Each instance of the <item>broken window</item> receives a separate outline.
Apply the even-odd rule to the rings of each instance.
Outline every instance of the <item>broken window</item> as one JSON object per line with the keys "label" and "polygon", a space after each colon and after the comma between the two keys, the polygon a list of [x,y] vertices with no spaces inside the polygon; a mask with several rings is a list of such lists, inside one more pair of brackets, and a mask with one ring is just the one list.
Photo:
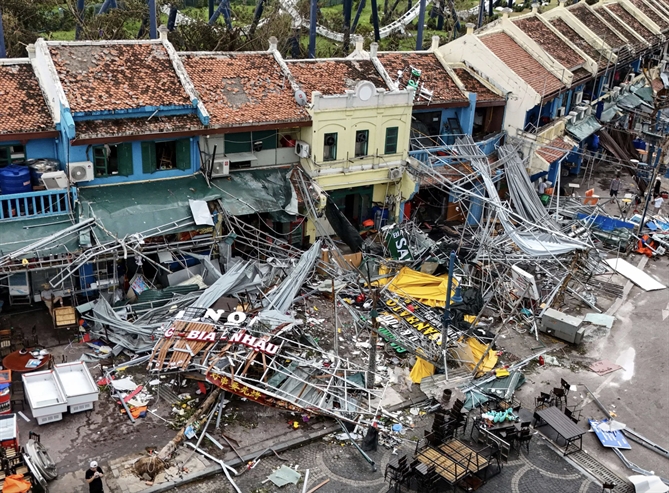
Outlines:
{"label": "broken window", "polygon": [[368,130],[360,130],[356,132],[355,149],[355,157],[362,157],[367,155],[368,148],[369,132]]}
{"label": "broken window", "polygon": [[398,127],[388,127],[386,130],[385,141],[384,154],[393,154],[397,153],[398,133]]}
{"label": "broken window", "polygon": [[337,154],[337,133],[326,133],[324,136],[323,161],[332,161],[336,160]]}

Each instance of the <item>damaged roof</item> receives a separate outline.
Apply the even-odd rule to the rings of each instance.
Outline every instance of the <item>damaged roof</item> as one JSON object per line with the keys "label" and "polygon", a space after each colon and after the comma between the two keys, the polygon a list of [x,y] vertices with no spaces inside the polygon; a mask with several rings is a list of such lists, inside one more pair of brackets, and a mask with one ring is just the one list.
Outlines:
{"label": "damaged roof", "polygon": [[543,96],[548,95],[565,87],[560,80],[544,67],[511,38],[508,34],[501,32],[482,36],[480,39],[495,55],[528,84],[539,94]]}
{"label": "damaged roof", "polygon": [[626,28],[630,29],[650,43],[655,37],[654,33],[650,30],[619,4],[608,4],[597,11],[605,9],[612,13],[621,20]]}
{"label": "damaged roof", "polygon": [[631,0],[631,3],[644,14],[648,17],[654,22],[658,25],[662,32],[669,30],[669,22],[662,16],[658,14],[654,8],[653,8],[643,0]]}
{"label": "damaged roof", "polygon": [[473,74],[466,68],[453,68],[454,71],[457,77],[465,87],[465,91],[476,93],[476,102],[504,102],[506,101],[505,97],[491,90]]}
{"label": "damaged roof", "polygon": [[155,116],[148,120],[144,118],[134,118],[87,120],[76,122],[76,141],[117,137],[125,137],[137,135],[145,135],[193,131],[204,128],[198,116],[194,114],[186,114],[188,115]]}
{"label": "damaged roof", "polygon": [[627,36],[628,42],[628,46],[630,45],[637,49],[642,49],[645,47],[645,43],[633,35],[627,32],[625,25],[618,19],[608,10],[604,8],[599,8],[601,9],[597,9],[597,13],[603,17],[608,23],[616,28],[619,32],[623,33]]}
{"label": "damaged roof", "polygon": [[191,102],[178,76],[166,49],[161,43],[152,42],[100,43],[66,44],[49,42],[47,44],[59,78],[73,112],[104,112],[163,106],[192,107]]}
{"label": "damaged roof", "polygon": [[19,134],[55,131],[55,126],[37,79],[29,62],[18,63],[0,64],[0,135],[13,134]]}
{"label": "damaged roof", "polygon": [[627,41],[621,38],[584,5],[579,3],[575,5],[568,7],[569,12],[572,14],[587,27],[603,40],[607,45],[613,49],[617,49],[623,46]]}
{"label": "damaged roof", "polygon": [[517,19],[514,23],[527,35],[537,43],[549,54],[567,69],[572,69],[583,64],[585,60],[536,16]]}
{"label": "damaged roof", "polygon": [[286,61],[289,70],[310,101],[312,92],[318,91],[324,95],[333,95],[344,94],[346,90],[353,90],[359,81],[371,81],[377,88],[388,89],[386,84],[371,60],[353,59],[330,59],[328,60],[314,60]]}
{"label": "damaged roof", "polygon": [[456,103],[468,103],[468,97],[461,91],[456,83],[434,53],[400,52],[385,52],[377,55],[390,77],[396,81],[398,77],[398,72],[403,71],[400,82],[400,88],[405,89],[411,77],[411,67],[421,70],[419,81],[425,89],[433,92],[431,102],[417,97],[414,101],[414,106]]}
{"label": "damaged roof", "polygon": [[561,137],[557,137],[545,146],[541,147],[534,152],[538,155],[546,161],[546,162],[551,163],[561,158],[573,149],[573,145],[566,141]]}
{"label": "damaged roof", "polygon": [[280,66],[271,53],[240,53],[213,54],[195,53],[182,55],[183,64],[210,116],[210,127],[221,128],[242,125],[256,125],[276,123],[309,121],[310,117],[305,109],[296,103],[291,85],[283,73]]}
{"label": "damaged roof", "polygon": [[561,18],[557,18],[550,21],[551,25],[557,29],[562,34],[567,37],[570,41],[572,43],[580,49],[588,56],[596,62],[598,62],[601,56],[597,50],[573,29]]}

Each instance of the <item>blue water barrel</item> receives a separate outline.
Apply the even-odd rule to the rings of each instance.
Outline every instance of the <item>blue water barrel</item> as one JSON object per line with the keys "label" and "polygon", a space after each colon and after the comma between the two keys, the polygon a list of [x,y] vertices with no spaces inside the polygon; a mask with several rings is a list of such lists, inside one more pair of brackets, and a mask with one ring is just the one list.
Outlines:
{"label": "blue water barrel", "polygon": [[4,195],[28,192],[32,191],[30,172],[29,167],[12,164],[0,169],[0,192]]}

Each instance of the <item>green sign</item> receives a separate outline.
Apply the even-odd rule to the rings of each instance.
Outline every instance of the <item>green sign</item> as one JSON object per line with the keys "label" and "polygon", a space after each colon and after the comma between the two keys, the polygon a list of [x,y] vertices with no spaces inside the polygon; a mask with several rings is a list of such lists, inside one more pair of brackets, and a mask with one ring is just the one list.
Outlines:
{"label": "green sign", "polygon": [[413,260],[411,253],[409,249],[409,244],[402,231],[397,228],[392,229],[386,237],[387,245],[393,258],[400,261],[406,261]]}

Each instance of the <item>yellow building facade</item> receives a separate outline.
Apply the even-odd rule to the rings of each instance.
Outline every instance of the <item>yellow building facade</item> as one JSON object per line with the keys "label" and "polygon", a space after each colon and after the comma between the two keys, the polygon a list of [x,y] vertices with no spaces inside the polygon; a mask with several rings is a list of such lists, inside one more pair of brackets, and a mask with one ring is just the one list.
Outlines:
{"label": "yellow building facade", "polygon": [[[302,166],[311,177],[329,196],[354,226],[360,228],[365,219],[379,219],[379,215],[391,222],[399,219],[401,208],[416,190],[416,183],[406,170],[410,139],[411,119],[414,91],[410,90],[388,91],[376,88],[371,82],[362,81],[354,89],[340,95],[324,95],[313,91],[309,110],[312,120],[312,126],[301,129],[301,140],[305,148],[300,160]],[[310,222],[305,233],[313,240],[323,234],[332,234],[329,224],[323,219],[319,227]]]}

